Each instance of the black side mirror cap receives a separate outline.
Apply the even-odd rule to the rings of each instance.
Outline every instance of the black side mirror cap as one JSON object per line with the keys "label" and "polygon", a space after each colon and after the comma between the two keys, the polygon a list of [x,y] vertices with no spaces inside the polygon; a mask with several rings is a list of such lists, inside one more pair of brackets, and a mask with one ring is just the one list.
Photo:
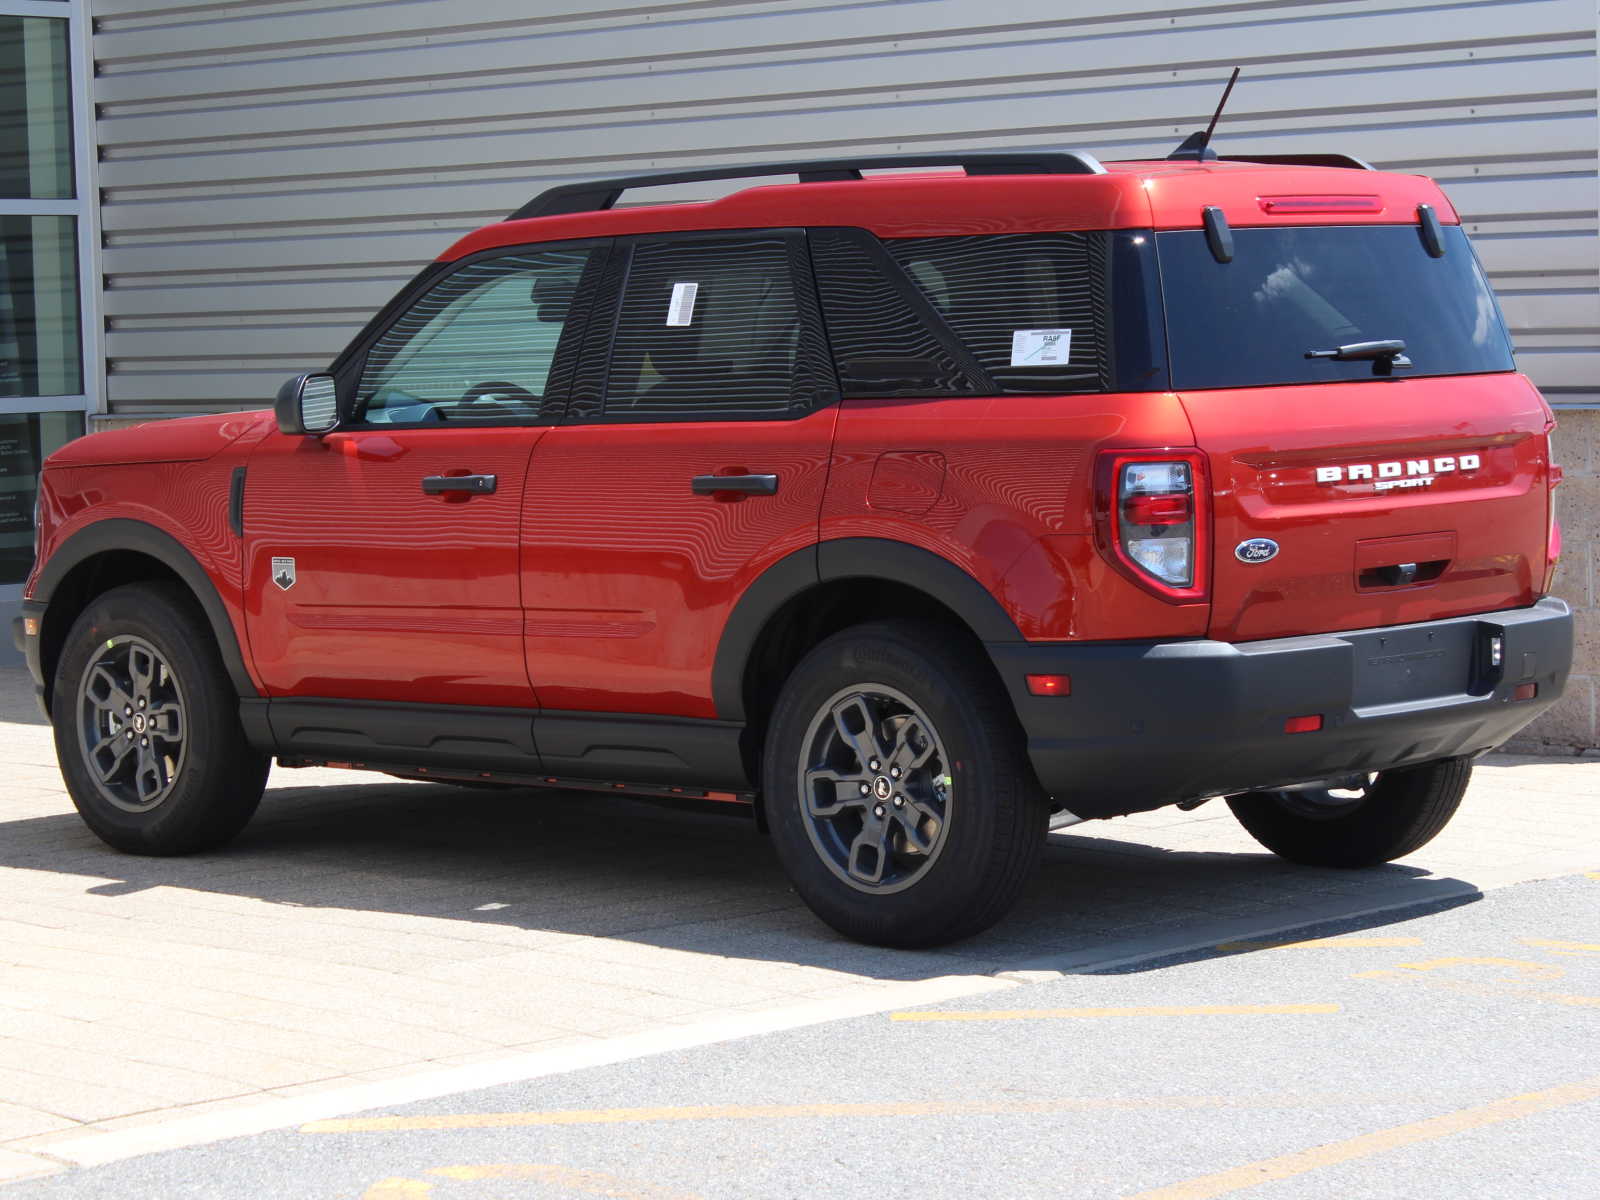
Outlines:
{"label": "black side mirror cap", "polygon": [[335,382],[331,374],[309,373],[292,377],[281,386],[277,394],[274,407],[277,425],[281,433],[293,436],[323,436],[337,427],[340,422]]}

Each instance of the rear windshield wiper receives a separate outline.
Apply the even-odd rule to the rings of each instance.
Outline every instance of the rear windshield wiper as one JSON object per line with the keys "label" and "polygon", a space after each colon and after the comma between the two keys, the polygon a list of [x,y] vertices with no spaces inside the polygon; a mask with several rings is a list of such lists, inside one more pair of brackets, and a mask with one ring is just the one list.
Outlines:
{"label": "rear windshield wiper", "polygon": [[1375,374],[1386,375],[1396,368],[1405,368],[1413,365],[1406,355],[1406,342],[1400,339],[1385,339],[1344,344],[1332,349],[1306,351],[1304,358],[1309,359],[1323,358],[1339,361],[1373,361]]}

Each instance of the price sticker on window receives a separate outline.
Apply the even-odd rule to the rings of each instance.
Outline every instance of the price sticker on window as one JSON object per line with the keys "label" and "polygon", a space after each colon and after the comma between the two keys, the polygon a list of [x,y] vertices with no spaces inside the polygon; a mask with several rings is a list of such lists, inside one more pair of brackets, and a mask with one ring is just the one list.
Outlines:
{"label": "price sticker on window", "polygon": [[1055,366],[1067,364],[1070,352],[1072,329],[1014,330],[1010,363],[1012,367]]}
{"label": "price sticker on window", "polygon": [[666,322],[666,326],[675,326],[686,327],[692,324],[698,286],[698,282],[676,282],[673,286]]}

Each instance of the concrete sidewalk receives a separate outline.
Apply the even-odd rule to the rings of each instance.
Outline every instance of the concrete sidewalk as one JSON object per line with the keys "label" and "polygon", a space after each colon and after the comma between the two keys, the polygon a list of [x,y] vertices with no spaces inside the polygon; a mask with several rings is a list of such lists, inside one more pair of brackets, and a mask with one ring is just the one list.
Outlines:
{"label": "concrete sidewalk", "polygon": [[443,1069],[762,1013],[896,1004],[907,982],[1042,971],[1076,972],[1115,961],[1600,867],[1600,760],[1498,756],[1480,764],[1463,811],[1437,841],[1406,862],[1359,874],[1292,866],[1259,851],[1218,801],[1187,815],[1173,810],[1082,826],[1051,838],[1043,867],[1015,914],[990,934],[937,953],[891,952],[843,942],[815,921],[790,892],[767,843],[744,817],[673,812],[612,797],[457,789],[344,772],[276,770],[259,817],[229,851],[185,859],[141,859],[112,853],[82,827],[61,787],[48,727],[31,710],[24,676],[0,671],[0,728],[5,766],[0,791],[0,1180],[57,1167],[50,1148],[186,1117],[371,1082],[412,1080]]}

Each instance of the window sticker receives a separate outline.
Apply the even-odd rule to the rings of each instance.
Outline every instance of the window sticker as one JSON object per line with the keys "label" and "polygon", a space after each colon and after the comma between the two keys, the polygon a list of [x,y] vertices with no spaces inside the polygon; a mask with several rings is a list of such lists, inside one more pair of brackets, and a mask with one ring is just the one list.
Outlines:
{"label": "window sticker", "polygon": [[698,282],[678,282],[673,284],[671,299],[665,324],[669,326],[688,326],[692,323],[698,287]]}
{"label": "window sticker", "polygon": [[1010,365],[1014,367],[1051,366],[1066,364],[1070,355],[1071,329],[1038,329],[1034,330],[1016,330],[1013,334]]}

